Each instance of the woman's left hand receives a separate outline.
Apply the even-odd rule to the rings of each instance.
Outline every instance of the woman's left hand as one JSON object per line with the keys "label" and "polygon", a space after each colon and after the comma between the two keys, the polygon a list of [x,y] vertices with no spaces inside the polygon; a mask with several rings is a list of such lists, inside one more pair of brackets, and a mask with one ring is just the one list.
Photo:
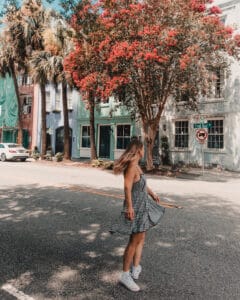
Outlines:
{"label": "woman's left hand", "polygon": [[152,197],[154,201],[156,201],[159,205],[160,201],[160,197],[158,195],[154,194]]}

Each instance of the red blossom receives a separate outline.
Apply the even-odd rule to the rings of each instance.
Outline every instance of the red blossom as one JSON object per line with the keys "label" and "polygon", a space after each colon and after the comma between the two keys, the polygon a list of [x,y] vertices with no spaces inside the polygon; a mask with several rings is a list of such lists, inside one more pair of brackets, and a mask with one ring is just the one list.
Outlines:
{"label": "red blossom", "polygon": [[175,29],[172,29],[168,32],[168,36],[171,37],[175,37],[178,33],[179,32]]}
{"label": "red blossom", "polygon": [[202,22],[207,25],[207,24],[213,26],[217,28],[222,26],[223,25],[219,17],[214,15],[207,15],[209,16],[205,16],[202,18]]}
{"label": "red blossom", "polygon": [[233,28],[229,26],[225,27],[225,32],[230,35],[234,34],[233,33]]}
{"label": "red blossom", "polygon": [[212,6],[209,10],[210,14],[221,14],[222,12],[222,10],[217,6]]}
{"label": "red blossom", "polygon": [[111,40],[110,39],[108,36],[106,39],[101,42],[100,43],[98,49],[100,51],[104,49],[106,45],[107,47],[109,45]]}
{"label": "red blossom", "polygon": [[197,12],[201,12],[200,13],[205,11],[206,10],[206,6],[202,1],[196,0],[192,0],[190,4],[190,5],[192,9],[193,10]]}
{"label": "red blossom", "polygon": [[145,52],[144,60],[158,60],[158,55],[155,53],[151,52],[147,52],[146,54]]}
{"label": "red blossom", "polygon": [[235,44],[239,47],[240,47],[240,34],[236,34],[234,37]]}

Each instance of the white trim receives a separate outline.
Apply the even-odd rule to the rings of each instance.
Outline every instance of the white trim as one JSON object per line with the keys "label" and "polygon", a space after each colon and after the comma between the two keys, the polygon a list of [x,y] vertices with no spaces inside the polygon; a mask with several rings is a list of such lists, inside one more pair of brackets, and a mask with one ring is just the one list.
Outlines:
{"label": "white trim", "polygon": [[[206,147],[207,153],[209,150],[209,153],[220,153],[225,152],[225,136],[226,138],[225,129],[226,131],[225,126],[225,118],[223,117],[212,117],[206,118],[207,120],[208,121],[223,121],[223,132],[222,134],[218,134],[214,136],[223,136],[223,148],[209,148],[208,145],[208,140],[207,140],[205,149]],[[208,137],[209,139],[209,135],[215,135],[213,134],[209,133],[209,128],[208,130]]]}
{"label": "white trim", "polygon": [[90,148],[86,148],[80,147],[79,149],[80,153],[80,157],[85,158],[90,158],[91,156],[91,149]]}
{"label": "white trim", "polygon": [[132,127],[131,123],[119,123],[115,124],[115,140],[114,149],[119,151],[124,150],[126,149],[118,149],[117,146],[117,136],[118,138],[117,133],[117,126],[121,126],[128,125],[130,126],[130,134],[129,138],[131,138]]}
{"label": "white trim", "polygon": [[15,297],[19,300],[35,300],[35,299],[25,294],[14,287],[13,285],[9,284],[5,284],[0,288],[9,294],[14,296]]}
{"label": "white trim", "polygon": [[[175,119],[174,122],[173,139],[173,149],[177,150],[175,151],[178,152],[184,152],[189,151],[190,134],[190,123],[191,123],[189,119],[185,118],[184,119],[180,118],[181,119]],[[175,144],[176,131],[176,127],[175,123],[178,122],[188,122],[188,146],[186,147],[176,147]],[[184,135],[186,135],[185,133]]]}
{"label": "white trim", "polygon": [[223,120],[224,122],[225,118],[224,116],[215,116],[213,117],[208,117],[204,118],[211,121],[212,120]]}

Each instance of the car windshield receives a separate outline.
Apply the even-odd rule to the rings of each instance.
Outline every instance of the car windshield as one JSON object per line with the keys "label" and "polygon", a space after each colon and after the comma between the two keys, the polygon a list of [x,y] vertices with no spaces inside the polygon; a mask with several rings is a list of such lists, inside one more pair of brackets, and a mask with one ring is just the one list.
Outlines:
{"label": "car windshield", "polygon": [[14,148],[23,147],[21,145],[17,144],[9,144],[8,147],[10,148]]}

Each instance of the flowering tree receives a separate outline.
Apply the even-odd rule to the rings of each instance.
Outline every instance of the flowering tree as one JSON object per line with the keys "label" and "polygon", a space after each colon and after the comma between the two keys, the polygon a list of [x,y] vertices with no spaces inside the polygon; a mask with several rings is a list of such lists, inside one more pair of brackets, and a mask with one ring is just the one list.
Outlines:
{"label": "flowering tree", "polygon": [[81,91],[86,107],[89,111],[90,125],[90,135],[91,155],[91,159],[96,159],[97,155],[95,139],[95,121],[94,110],[96,101],[98,96],[97,91],[102,86],[101,79],[103,75],[102,72],[105,65],[103,61],[98,57],[99,53],[97,50],[99,44],[101,40],[99,33],[101,34],[100,25],[100,21],[97,6],[91,4],[91,1],[87,0],[83,0],[78,2],[73,10],[75,12],[71,18],[70,22],[76,33],[76,36],[74,40],[75,44],[75,50],[69,54],[65,61],[65,70],[70,76]]}
{"label": "flowering tree", "polygon": [[[233,29],[225,26],[218,17],[222,10],[215,6],[208,7],[214,1],[210,0],[165,0],[160,2],[156,0],[135,1],[115,0],[99,0],[98,4],[85,6],[82,11],[98,10],[98,28],[89,34],[94,37],[92,47],[89,51],[94,59],[91,64],[86,64],[80,77],[76,64],[72,68],[72,76],[82,89],[92,88],[97,96],[104,99],[113,93],[116,97],[121,97],[125,104],[138,114],[141,120],[147,149],[147,170],[153,169],[152,151],[156,134],[161,116],[167,101],[171,98],[177,101],[183,99],[192,107],[200,94],[206,95],[210,86],[215,79],[214,72],[209,72],[217,68],[227,68],[229,56],[237,56],[236,41],[239,45],[239,36],[233,37]],[[85,46],[81,42],[78,46],[78,52]],[[77,50],[71,55],[79,58]],[[89,22],[83,17],[82,22]]]}

